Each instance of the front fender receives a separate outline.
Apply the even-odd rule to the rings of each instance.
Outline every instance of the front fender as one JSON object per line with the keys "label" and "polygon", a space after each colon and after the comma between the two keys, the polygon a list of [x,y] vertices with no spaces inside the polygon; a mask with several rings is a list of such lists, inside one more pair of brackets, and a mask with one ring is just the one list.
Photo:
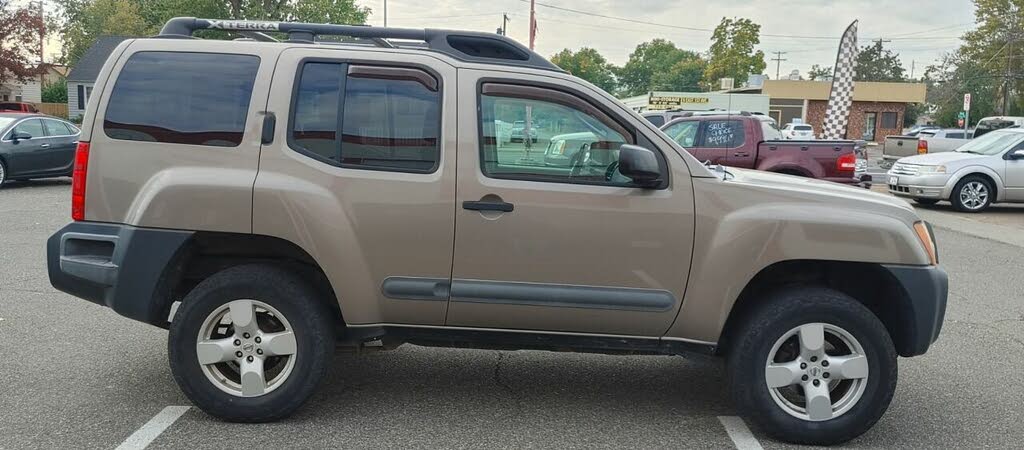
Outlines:
{"label": "front fender", "polygon": [[975,174],[984,174],[991,178],[995,184],[996,194],[996,201],[1000,201],[1004,200],[1006,190],[1004,186],[1002,178],[996,171],[985,165],[969,165],[957,170],[948,179],[943,189],[942,197],[946,199],[950,198],[957,183],[965,177]]}
{"label": "front fender", "polygon": [[748,283],[765,268],[779,262],[797,260],[826,260],[885,264],[926,265],[930,262],[910,225],[918,219],[911,210],[855,198],[828,195],[824,192],[798,191],[694,181],[698,214],[692,268],[680,313],[666,336],[710,342],[716,342],[735,302]]}

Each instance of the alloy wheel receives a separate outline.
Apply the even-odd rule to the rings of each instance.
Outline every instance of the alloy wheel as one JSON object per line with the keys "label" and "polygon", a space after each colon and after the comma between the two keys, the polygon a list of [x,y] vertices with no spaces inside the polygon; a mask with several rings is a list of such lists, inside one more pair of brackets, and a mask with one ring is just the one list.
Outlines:
{"label": "alloy wheel", "polygon": [[213,311],[202,324],[196,345],[197,358],[203,372],[211,382],[221,390],[232,395],[242,397],[256,397],[270,392],[282,385],[291,373],[297,356],[296,339],[292,328],[288,321],[279,311],[267,304],[256,300],[243,299],[233,301]]}
{"label": "alloy wheel", "polygon": [[863,395],[866,389],[869,370],[868,360],[862,346],[850,333],[835,325],[823,323],[810,323],[793,328],[777,340],[769,354],[766,366],[765,379],[772,398],[779,407],[792,416],[809,421],[826,421],[840,416],[851,410]]}
{"label": "alloy wheel", "polygon": [[985,206],[988,200],[989,196],[988,188],[985,184],[979,181],[970,181],[962,187],[959,194],[961,203],[969,210],[977,210]]}

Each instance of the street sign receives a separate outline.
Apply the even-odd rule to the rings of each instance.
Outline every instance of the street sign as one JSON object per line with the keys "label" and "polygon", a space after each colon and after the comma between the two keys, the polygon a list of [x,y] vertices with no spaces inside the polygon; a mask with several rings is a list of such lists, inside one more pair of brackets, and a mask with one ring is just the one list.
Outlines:
{"label": "street sign", "polygon": [[970,110],[971,102],[971,95],[970,93],[966,93],[965,95],[964,93],[963,104],[963,109],[964,111],[968,111]]}
{"label": "street sign", "polygon": [[966,118],[966,114],[964,111],[960,111],[958,114],[958,119],[961,120],[965,119]]}

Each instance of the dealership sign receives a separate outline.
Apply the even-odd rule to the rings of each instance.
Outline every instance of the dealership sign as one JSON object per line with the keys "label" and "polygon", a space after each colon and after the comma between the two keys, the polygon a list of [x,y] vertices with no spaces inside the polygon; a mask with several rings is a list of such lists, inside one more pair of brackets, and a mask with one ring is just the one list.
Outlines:
{"label": "dealership sign", "polygon": [[679,109],[689,105],[705,105],[711,102],[708,97],[696,96],[670,96],[656,95],[652,93],[649,98],[648,110],[658,110]]}

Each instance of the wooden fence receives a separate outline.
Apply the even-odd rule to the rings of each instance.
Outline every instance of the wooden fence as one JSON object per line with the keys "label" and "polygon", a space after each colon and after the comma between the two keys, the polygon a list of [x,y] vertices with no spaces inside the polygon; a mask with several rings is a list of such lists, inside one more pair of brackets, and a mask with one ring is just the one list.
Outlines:
{"label": "wooden fence", "polygon": [[35,106],[41,113],[67,119],[69,112],[67,103],[36,103]]}

